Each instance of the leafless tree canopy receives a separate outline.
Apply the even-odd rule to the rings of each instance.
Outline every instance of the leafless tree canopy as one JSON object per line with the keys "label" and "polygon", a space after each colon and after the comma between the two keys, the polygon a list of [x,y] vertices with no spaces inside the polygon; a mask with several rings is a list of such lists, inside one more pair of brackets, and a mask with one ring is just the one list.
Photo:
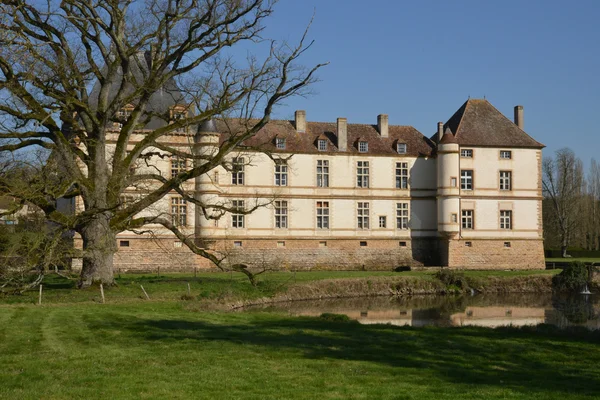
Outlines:
{"label": "leafless tree canopy", "polygon": [[[181,183],[206,173],[224,162],[224,157],[243,141],[253,135],[269,121],[273,107],[288,97],[305,93],[322,64],[307,69],[297,65],[297,60],[310,45],[305,33],[294,47],[262,38],[265,19],[272,15],[275,0],[160,0],[34,1],[8,0],[0,3],[0,152],[18,152],[22,149],[43,148],[50,154],[42,176],[34,177],[35,194],[11,186],[8,181],[3,184],[5,193],[36,205],[60,228],[80,232],[84,245],[82,287],[95,282],[111,283],[115,234],[124,230],[141,228],[148,223],[159,223],[171,230],[199,254],[214,257],[197,248],[166,218],[136,218],[136,214],[154,204],[172,190],[186,195]],[[216,154],[203,156],[167,145],[159,139],[174,130],[189,129],[213,118],[232,119],[238,121]],[[152,156],[156,149],[191,160],[191,167],[173,177],[165,177],[158,174],[137,175],[134,166]],[[85,209],[75,215],[61,213],[56,204],[56,198],[72,198],[80,195]],[[123,189],[147,181],[146,194],[123,207],[119,202]],[[172,110],[153,106],[157,95],[171,96],[170,103],[185,107],[177,120],[173,120]],[[251,55],[241,60],[230,48],[245,43],[267,54],[262,59]],[[121,127],[114,141],[114,152],[107,153],[107,138],[116,122]],[[132,134],[144,131],[144,138],[131,145]],[[119,112],[128,107],[127,115]]]}

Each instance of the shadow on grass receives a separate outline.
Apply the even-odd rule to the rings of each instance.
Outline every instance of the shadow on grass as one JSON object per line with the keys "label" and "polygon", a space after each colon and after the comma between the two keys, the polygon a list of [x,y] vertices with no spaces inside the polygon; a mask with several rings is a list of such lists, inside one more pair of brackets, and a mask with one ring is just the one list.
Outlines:
{"label": "shadow on grass", "polygon": [[494,386],[526,393],[563,393],[595,396],[600,392],[599,353],[594,350],[600,338],[597,333],[575,330],[568,333],[546,325],[529,328],[502,328],[494,330],[482,328],[419,328],[378,325],[365,326],[354,322],[334,322],[316,318],[262,317],[258,314],[247,323],[221,325],[197,321],[175,320],[147,320],[117,316],[97,323],[99,329],[124,329],[142,340],[170,343],[185,341],[209,342],[218,341],[257,346],[272,352],[301,351],[304,357],[311,359],[332,359],[370,362],[384,364],[395,368],[424,369],[443,380],[457,384]]}

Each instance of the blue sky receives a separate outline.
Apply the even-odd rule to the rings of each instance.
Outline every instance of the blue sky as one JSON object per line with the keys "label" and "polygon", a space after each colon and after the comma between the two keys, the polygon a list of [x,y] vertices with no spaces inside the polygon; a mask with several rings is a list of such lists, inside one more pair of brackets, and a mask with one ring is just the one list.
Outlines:
{"label": "blue sky", "polygon": [[309,36],[316,41],[301,61],[307,66],[326,61],[331,63],[319,73],[320,82],[313,86],[314,94],[307,98],[293,98],[276,110],[274,118],[291,118],[295,109],[306,109],[308,121],[333,121],[338,117],[347,117],[349,123],[376,123],[376,114],[389,113],[390,124],[411,125],[428,136],[434,132],[438,121],[445,121],[470,97],[485,98],[512,120],[513,106],[523,104],[525,112],[525,131],[547,146],[545,155],[568,145],[588,166],[592,156],[600,160],[596,153],[600,143],[600,24],[600,1],[505,0],[501,1],[464,1],[318,0],[282,0],[276,7],[276,12],[267,23],[266,37],[297,42],[314,11],[315,17]]}

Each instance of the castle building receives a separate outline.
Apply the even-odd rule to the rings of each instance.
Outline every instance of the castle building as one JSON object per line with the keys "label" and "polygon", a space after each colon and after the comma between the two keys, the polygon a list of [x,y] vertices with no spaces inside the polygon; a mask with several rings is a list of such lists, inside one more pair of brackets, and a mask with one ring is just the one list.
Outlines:
{"label": "castle building", "polygon": [[[387,115],[378,115],[376,124],[349,124],[346,118],[338,118],[336,122],[308,122],[304,111],[296,111],[294,120],[273,120],[228,156],[228,163],[184,185],[198,200],[218,206],[202,212],[175,193],[166,197],[150,212],[167,214],[203,247],[221,252],[237,262],[256,267],[303,269],[345,269],[388,270],[404,266],[440,266],[469,269],[544,269],[542,218],[541,152],[544,146],[523,131],[523,106],[515,106],[513,123],[486,100],[469,98],[445,124],[438,122],[437,133],[429,139],[411,126],[389,126]],[[125,270],[161,268],[173,270],[210,267],[208,260],[193,254],[169,232],[157,227],[152,234],[120,233],[114,268]],[[192,132],[173,132],[165,139],[173,146],[192,148],[196,155],[212,155],[235,127],[235,121],[207,121]],[[168,178],[188,167],[186,161],[168,155],[152,159],[152,166]],[[231,212],[220,211],[219,204],[235,209]],[[126,196],[136,197],[136,189],[132,188]]]}

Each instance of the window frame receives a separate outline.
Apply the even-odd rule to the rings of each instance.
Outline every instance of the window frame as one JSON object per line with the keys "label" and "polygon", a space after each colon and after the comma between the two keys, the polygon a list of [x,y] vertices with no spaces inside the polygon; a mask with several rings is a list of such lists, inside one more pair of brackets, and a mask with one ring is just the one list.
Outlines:
{"label": "window frame", "polygon": [[[499,170],[499,190],[504,191],[511,191],[512,189],[512,171],[505,170],[501,170],[500,172]],[[502,175],[505,174],[505,176]]]}
{"label": "window frame", "polygon": [[475,228],[475,218],[474,216],[475,214],[473,209],[465,209],[461,210],[461,229],[466,230],[474,230]]}
{"label": "window frame", "polygon": [[245,185],[245,158],[242,156],[238,157],[234,157],[232,160],[232,174],[231,185]]}
{"label": "window frame", "polygon": [[317,142],[317,147],[319,151],[327,151],[327,141],[323,139],[318,139]]}
{"label": "window frame", "polygon": [[288,229],[288,200],[274,200],[274,219],[276,229]]}
{"label": "window frame", "polygon": [[357,229],[366,230],[370,229],[370,205],[368,201],[357,202]]}
{"label": "window frame", "polygon": [[499,218],[499,228],[502,230],[512,230],[513,228],[513,221],[512,210],[500,210]]}
{"label": "window frame", "polygon": [[396,202],[396,212],[395,210],[396,218],[396,230],[410,230],[409,222],[410,224],[410,209],[409,202]]}
{"label": "window frame", "polygon": [[370,165],[369,161],[357,161],[356,180],[356,188],[370,188]]}
{"label": "window frame", "polygon": [[[406,154],[407,152],[407,143],[397,143],[396,146],[396,150],[398,154]],[[402,152],[401,149],[401,148],[403,148]]]}
{"label": "window frame", "polygon": [[282,137],[277,137],[275,140],[275,144],[277,149],[280,150],[285,150],[286,148],[286,138]]}
{"label": "window frame", "polygon": [[288,186],[288,167],[287,160],[277,159],[274,166],[274,182],[275,186]]}
{"label": "window frame", "polygon": [[171,155],[170,161],[171,163],[171,178],[175,177],[181,173],[187,170],[187,159],[175,155]]}
{"label": "window frame", "polygon": [[472,148],[466,148],[460,150],[460,158],[467,158],[472,159],[473,157],[474,152]]}
{"label": "window frame", "polygon": [[176,226],[181,226],[186,227],[188,226],[187,221],[187,201],[183,197],[179,196],[171,196],[171,222]]}
{"label": "window frame", "polygon": [[408,162],[396,162],[395,173],[395,189],[409,189],[409,171]]}
{"label": "window frame", "polygon": [[473,171],[472,169],[465,169],[460,171],[461,172],[460,183],[460,189],[463,190],[473,190],[474,186]]}
{"label": "window frame", "polygon": [[329,201],[318,201],[315,203],[316,211],[316,228],[319,229],[326,230],[330,228],[330,210]]}
{"label": "window frame", "polygon": [[[512,159],[512,151],[510,150],[500,150],[499,153],[499,158],[502,160],[508,160]],[[504,157],[503,155],[506,155],[507,153],[508,157]]]}
{"label": "window frame", "polygon": [[368,151],[368,142],[366,141],[359,141],[358,144],[358,151],[361,153],[367,153]]}
{"label": "window frame", "polygon": [[[231,227],[237,229],[243,229],[246,227],[245,220],[245,214],[243,214],[245,207],[245,200],[239,199],[235,199],[237,200],[232,200],[231,223]],[[237,213],[234,211],[239,211],[243,213]]]}
{"label": "window frame", "polygon": [[316,186],[324,188],[329,186],[329,160],[317,160],[316,169]]}
{"label": "window frame", "polygon": [[380,229],[386,229],[387,227],[387,216],[383,215],[379,215],[381,216],[378,216],[378,224]]}

